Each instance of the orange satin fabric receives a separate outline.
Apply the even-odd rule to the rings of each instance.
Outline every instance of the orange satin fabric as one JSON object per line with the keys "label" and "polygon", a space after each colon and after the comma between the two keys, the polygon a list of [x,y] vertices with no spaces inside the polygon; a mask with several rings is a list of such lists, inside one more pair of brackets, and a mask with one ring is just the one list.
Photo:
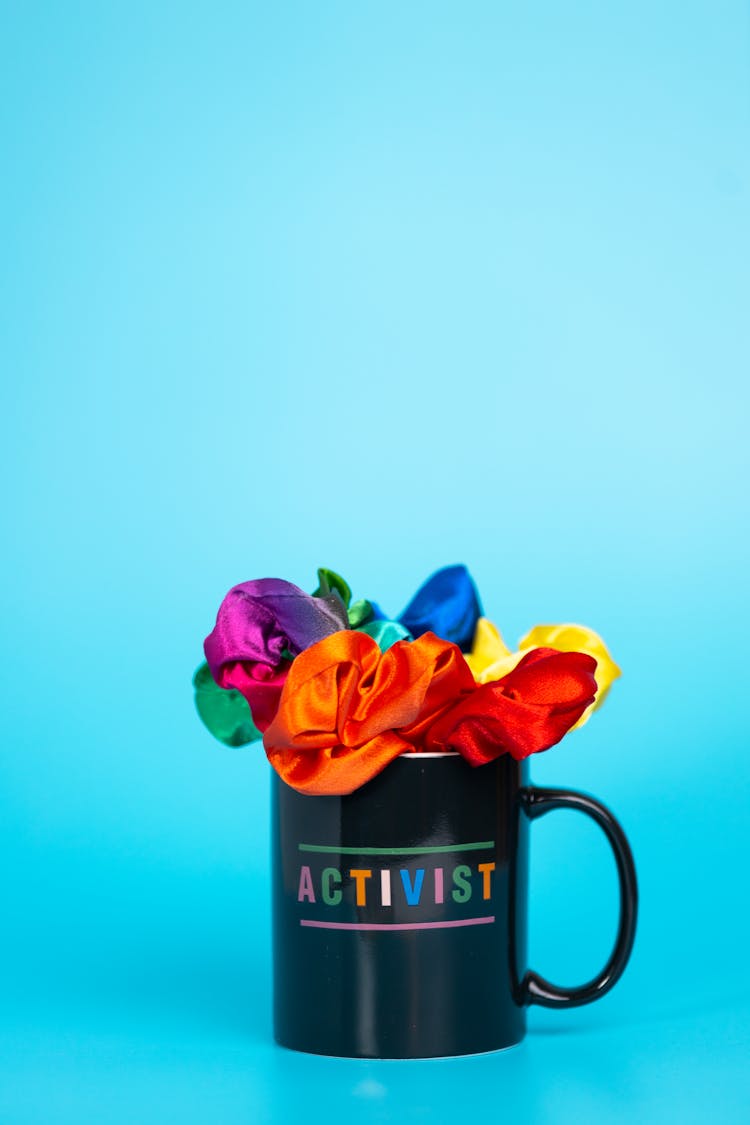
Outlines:
{"label": "orange satin fabric", "polygon": [[382,654],[375,639],[359,631],[339,631],[306,649],[292,662],[276,715],[264,735],[264,745],[270,762],[285,781],[300,791],[319,794],[349,793],[372,778],[400,753],[415,748],[413,740],[420,738],[422,717],[439,713],[459,692],[473,688],[473,677],[458,648],[428,632],[413,642],[399,641]]}
{"label": "orange satin fabric", "polygon": [[492,684],[478,685],[459,648],[429,632],[410,642],[399,641],[382,654],[374,638],[358,631],[341,630],[310,646],[292,661],[276,714],[263,737],[266,754],[279,775],[293,788],[309,794],[346,794],[362,786],[404,751],[457,749],[475,766],[507,751],[520,758],[557,742],[591,702],[597,688],[592,674],[597,663],[583,654],[533,650],[509,676]]}

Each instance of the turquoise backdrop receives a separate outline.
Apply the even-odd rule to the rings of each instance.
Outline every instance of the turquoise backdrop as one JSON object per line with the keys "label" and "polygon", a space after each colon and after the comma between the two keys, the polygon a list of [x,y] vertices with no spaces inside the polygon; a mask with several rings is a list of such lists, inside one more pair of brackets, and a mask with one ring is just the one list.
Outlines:
{"label": "turquoise backdrop", "polygon": [[[3,3],[0,19],[0,319],[4,728],[0,761],[0,1119],[4,1125],[456,1121],[462,1118],[549,1123],[746,1122],[750,1117],[750,911],[748,907],[748,317],[750,242],[750,13],[743,2],[336,4]],[[488,612],[512,643],[538,621],[584,621],[604,635],[625,674],[590,724],[532,763],[535,782],[586,788],[615,810],[631,839],[641,880],[641,919],[632,963],[619,986],[597,1005],[570,1012],[531,1011],[526,1043],[504,1054],[428,1063],[337,1062],[275,1048],[270,1027],[267,764],[259,746],[232,751],[213,742],[194,714],[190,681],[222,595],[237,581],[276,574],[313,590],[319,564],[340,571],[361,595],[398,611],[433,569],[462,560],[473,572]],[[595,826],[569,813],[533,825],[531,964],[552,979],[575,984],[594,973],[610,949],[617,908],[613,860]]]}

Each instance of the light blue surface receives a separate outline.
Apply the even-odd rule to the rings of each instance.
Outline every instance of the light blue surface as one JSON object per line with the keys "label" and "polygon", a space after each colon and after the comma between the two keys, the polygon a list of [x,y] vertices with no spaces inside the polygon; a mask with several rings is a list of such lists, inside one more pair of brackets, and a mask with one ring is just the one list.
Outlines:
{"label": "light blue surface", "polygon": [[[4,735],[0,761],[1,929],[0,1119],[4,1125],[326,1121],[452,1122],[463,1118],[533,1122],[746,1122],[750,1117],[750,916],[748,901],[747,571],[750,32],[746,3],[592,5],[4,5],[0,32],[2,468],[6,494],[2,564]],[[339,569],[360,595],[400,609],[429,572],[461,560],[474,572],[487,610],[512,643],[536,621],[582,620],[604,634],[625,673],[601,714],[532,766],[535,782],[585,788],[613,807],[631,838],[642,886],[641,919],[633,961],[619,986],[596,1006],[569,1012],[532,1011],[526,1043],[506,1054],[430,1063],[364,1063],[299,1056],[272,1046],[270,1028],[267,765],[258,748],[231,752],[212,743],[194,715],[189,681],[223,592],[240,579],[277,574],[312,589],[318,564]],[[564,984],[586,979],[606,957],[616,921],[615,871],[603,838],[582,818],[560,813],[533,826],[531,964]]]}

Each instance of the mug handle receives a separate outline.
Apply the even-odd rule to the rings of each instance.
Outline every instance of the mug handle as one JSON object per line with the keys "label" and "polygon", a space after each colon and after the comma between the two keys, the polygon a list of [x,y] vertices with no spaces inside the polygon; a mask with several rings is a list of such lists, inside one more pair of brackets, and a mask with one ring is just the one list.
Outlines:
{"label": "mug handle", "polygon": [[566,808],[579,810],[592,817],[603,830],[612,848],[617,866],[620,892],[620,915],[617,935],[612,953],[602,971],[588,983],[574,988],[557,987],[532,971],[528,971],[520,983],[520,1002],[525,1005],[535,1004],[551,1008],[570,1008],[593,1002],[607,993],[622,975],[631,953],[635,934],[638,897],[636,875],[632,853],[622,828],[608,809],[594,798],[576,791],[548,788],[526,787],[519,790],[519,800],[526,815],[533,820],[555,809]]}

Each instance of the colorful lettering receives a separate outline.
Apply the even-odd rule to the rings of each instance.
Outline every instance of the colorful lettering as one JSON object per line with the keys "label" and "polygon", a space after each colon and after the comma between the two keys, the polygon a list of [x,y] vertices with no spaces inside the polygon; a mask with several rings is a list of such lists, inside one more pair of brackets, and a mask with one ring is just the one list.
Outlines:
{"label": "colorful lettering", "polygon": [[[337,868],[328,867],[323,869],[321,877],[321,885],[323,902],[327,905],[335,906],[340,904],[343,896],[340,888],[341,882],[341,875]],[[336,885],[334,889],[334,882]]]}
{"label": "colorful lettering", "polygon": [[491,874],[495,869],[495,862],[478,863],[478,871],[482,873],[483,877],[483,899],[488,900],[491,896]]}
{"label": "colorful lettering", "polygon": [[467,902],[471,897],[472,890],[470,881],[471,873],[471,869],[467,865],[461,864],[454,869],[453,876],[453,880],[455,887],[452,892],[452,897],[455,902],[460,903]]}
{"label": "colorful lettering", "polygon": [[316,902],[312,881],[310,867],[305,865],[300,868],[300,876],[298,894],[298,902],[307,901],[314,903]]}
{"label": "colorful lettering", "polygon": [[365,881],[371,877],[372,873],[371,869],[350,869],[350,876],[355,880],[356,886],[356,904],[363,907],[366,903],[366,894]]}
{"label": "colorful lettering", "polygon": [[407,905],[412,906],[418,905],[420,900],[425,871],[423,868],[416,870],[413,887],[410,881],[409,873],[407,869],[401,869],[400,873],[406,899]]}

